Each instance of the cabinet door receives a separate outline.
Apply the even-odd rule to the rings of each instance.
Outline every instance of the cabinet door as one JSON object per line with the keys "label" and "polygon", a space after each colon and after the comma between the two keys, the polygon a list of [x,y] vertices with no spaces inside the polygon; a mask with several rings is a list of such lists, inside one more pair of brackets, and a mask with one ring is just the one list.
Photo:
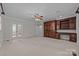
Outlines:
{"label": "cabinet door", "polygon": [[75,42],[77,41],[77,38],[76,33],[71,33],[70,36],[70,41]]}
{"label": "cabinet door", "polygon": [[56,33],[55,36],[56,34],[56,39],[60,39],[60,35],[57,31]]}
{"label": "cabinet door", "polygon": [[76,18],[70,18],[69,21],[69,25],[70,29],[76,29]]}
{"label": "cabinet door", "polygon": [[44,36],[47,37],[55,38],[56,26],[56,21],[47,21],[49,22],[45,22],[44,25]]}
{"label": "cabinet door", "polygon": [[57,20],[56,23],[57,24],[56,28],[59,29],[60,29],[60,20]]}
{"label": "cabinet door", "polygon": [[49,37],[54,38],[56,37],[56,32],[50,31],[49,33]]}
{"label": "cabinet door", "polygon": [[45,22],[44,25],[44,30],[50,30],[50,22]]}
{"label": "cabinet door", "polygon": [[50,30],[52,31],[56,31],[56,22],[54,21],[53,20],[50,24]]}
{"label": "cabinet door", "polygon": [[49,31],[44,31],[44,37],[49,37]]}
{"label": "cabinet door", "polygon": [[60,29],[76,29],[76,17],[72,17],[70,18],[62,19],[60,22]]}
{"label": "cabinet door", "polygon": [[63,19],[65,20],[60,21],[61,23],[61,27],[60,25],[61,29],[69,29],[69,20],[67,19]]}

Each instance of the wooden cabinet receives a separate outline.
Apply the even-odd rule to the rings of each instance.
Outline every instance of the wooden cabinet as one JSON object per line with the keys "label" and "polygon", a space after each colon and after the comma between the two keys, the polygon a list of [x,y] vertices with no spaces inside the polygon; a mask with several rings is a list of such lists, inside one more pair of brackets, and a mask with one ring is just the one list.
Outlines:
{"label": "wooden cabinet", "polygon": [[61,29],[60,28],[60,20],[56,20],[57,27],[56,25],[57,30]]}
{"label": "wooden cabinet", "polygon": [[56,32],[56,36],[55,37],[56,39],[60,39],[60,33]]}
{"label": "wooden cabinet", "polygon": [[70,33],[70,41],[75,42],[77,42],[77,37],[76,33]]}
{"label": "wooden cabinet", "polygon": [[60,29],[76,29],[76,17],[70,17],[72,18],[68,18],[60,20]]}
{"label": "wooden cabinet", "polygon": [[61,20],[60,23],[60,29],[69,29],[69,20],[65,19],[66,20]]}
{"label": "wooden cabinet", "polygon": [[45,22],[44,25],[44,30],[47,31],[52,30],[50,31],[55,31],[56,30],[55,25],[55,21],[48,21],[50,22]]}
{"label": "wooden cabinet", "polygon": [[49,31],[44,30],[44,37],[49,37]]}
{"label": "wooden cabinet", "polygon": [[[76,30],[76,17],[71,17],[69,18],[62,19],[60,20],[56,20],[44,22],[44,37],[49,37],[58,39],[62,39],[60,37],[61,33],[65,33],[63,32],[59,33],[61,32],[57,32],[57,30],[64,30],[62,31],[67,30],[74,30],[72,29]],[[76,38],[77,34],[75,33],[68,33],[68,32],[65,34],[69,35],[69,41],[76,42],[77,40],[77,36]]]}
{"label": "wooden cabinet", "polygon": [[69,18],[69,28],[72,29],[76,29],[76,17],[71,17],[73,18]]}
{"label": "wooden cabinet", "polygon": [[53,21],[49,21],[44,23],[44,37],[48,37],[55,38],[56,36],[56,21],[54,19]]}
{"label": "wooden cabinet", "polygon": [[[73,42],[77,42],[77,34],[75,33],[67,33],[61,32],[63,33],[60,33],[60,39],[62,39],[62,36],[61,35],[66,35],[63,39],[67,40]],[[67,38],[68,39],[66,39],[66,38]]]}

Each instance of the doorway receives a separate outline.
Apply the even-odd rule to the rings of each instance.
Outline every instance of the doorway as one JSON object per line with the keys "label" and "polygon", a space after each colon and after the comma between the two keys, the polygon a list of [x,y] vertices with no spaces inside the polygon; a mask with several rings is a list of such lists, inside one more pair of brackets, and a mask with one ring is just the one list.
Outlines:
{"label": "doorway", "polygon": [[16,39],[14,38],[19,39],[23,38],[22,37],[23,31],[23,25],[21,24],[12,24],[12,39]]}

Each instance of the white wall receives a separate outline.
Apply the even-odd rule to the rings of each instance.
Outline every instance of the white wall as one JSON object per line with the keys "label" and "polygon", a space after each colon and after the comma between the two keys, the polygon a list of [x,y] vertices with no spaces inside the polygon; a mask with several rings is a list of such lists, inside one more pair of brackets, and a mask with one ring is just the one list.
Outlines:
{"label": "white wall", "polygon": [[34,20],[30,18],[31,19],[27,18],[25,24],[23,21],[24,27],[24,34],[25,38],[30,37],[35,37],[36,35],[35,31],[36,33],[36,27],[35,20]]}
{"label": "white wall", "polygon": [[[1,48],[2,40],[2,29],[0,29],[0,46]],[[0,19],[1,21],[1,17],[0,15]],[[0,21],[0,23],[1,23],[1,22]],[[0,24],[0,26],[1,26],[1,25]]]}
{"label": "white wall", "polygon": [[76,23],[76,27],[77,39],[77,45],[78,49],[77,47],[78,51],[78,55],[79,53],[79,14],[76,15],[77,18]]}
{"label": "white wall", "polygon": [[[77,34],[77,38],[79,38],[79,14],[77,14],[77,22],[76,20],[77,24],[76,22],[77,28],[76,26],[77,32],[76,30]],[[79,39],[77,39],[77,43],[79,44]]]}
{"label": "white wall", "polygon": [[[0,29],[0,47],[1,45],[2,41],[1,43],[2,39],[2,31]],[[0,14],[1,12],[1,5],[0,7]],[[0,15],[0,21],[1,19],[1,13]]]}
{"label": "white wall", "polygon": [[44,27],[43,20],[40,26],[37,25],[37,21],[35,21],[36,27],[36,36],[39,37],[43,37],[44,35]]}
{"label": "white wall", "polygon": [[4,38],[4,20],[2,19],[2,15],[0,15],[0,22],[1,20],[0,24],[1,22],[0,27],[1,25],[0,34],[0,48],[2,46]]}
{"label": "white wall", "polygon": [[25,19],[25,20],[11,17],[7,16],[3,16],[2,14],[2,20],[4,20],[4,32],[3,36],[4,34],[4,39],[7,40],[9,40],[11,37],[11,31],[12,33],[11,29],[12,29],[11,25],[14,24],[23,24],[23,30],[24,28],[23,33],[23,38],[32,37],[36,35],[35,30],[35,21],[30,18]]}

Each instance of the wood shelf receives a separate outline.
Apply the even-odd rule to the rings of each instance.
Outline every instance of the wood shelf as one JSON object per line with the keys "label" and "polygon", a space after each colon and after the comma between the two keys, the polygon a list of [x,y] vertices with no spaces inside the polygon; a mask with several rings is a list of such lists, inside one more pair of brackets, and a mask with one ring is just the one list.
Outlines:
{"label": "wood shelf", "polygon": [[[56,31],[59,30],[76,30],[76,17],[72,17],[68,18],[59,20],[55,20],[46,22],[44,22],[44,37],[48,37],[53,38],[60,39],[60,34],[62,33]],[[67,33],[70,37],[69,41],[76,42],[77,40],[77,36],[76,38],[77,34],[75,33]]]}
{"label": "wood shelf", "polygon": [[72,18],[68,18],[61,20],[60,21],[60,29],[76,29],[76,17],[70,17]]}

